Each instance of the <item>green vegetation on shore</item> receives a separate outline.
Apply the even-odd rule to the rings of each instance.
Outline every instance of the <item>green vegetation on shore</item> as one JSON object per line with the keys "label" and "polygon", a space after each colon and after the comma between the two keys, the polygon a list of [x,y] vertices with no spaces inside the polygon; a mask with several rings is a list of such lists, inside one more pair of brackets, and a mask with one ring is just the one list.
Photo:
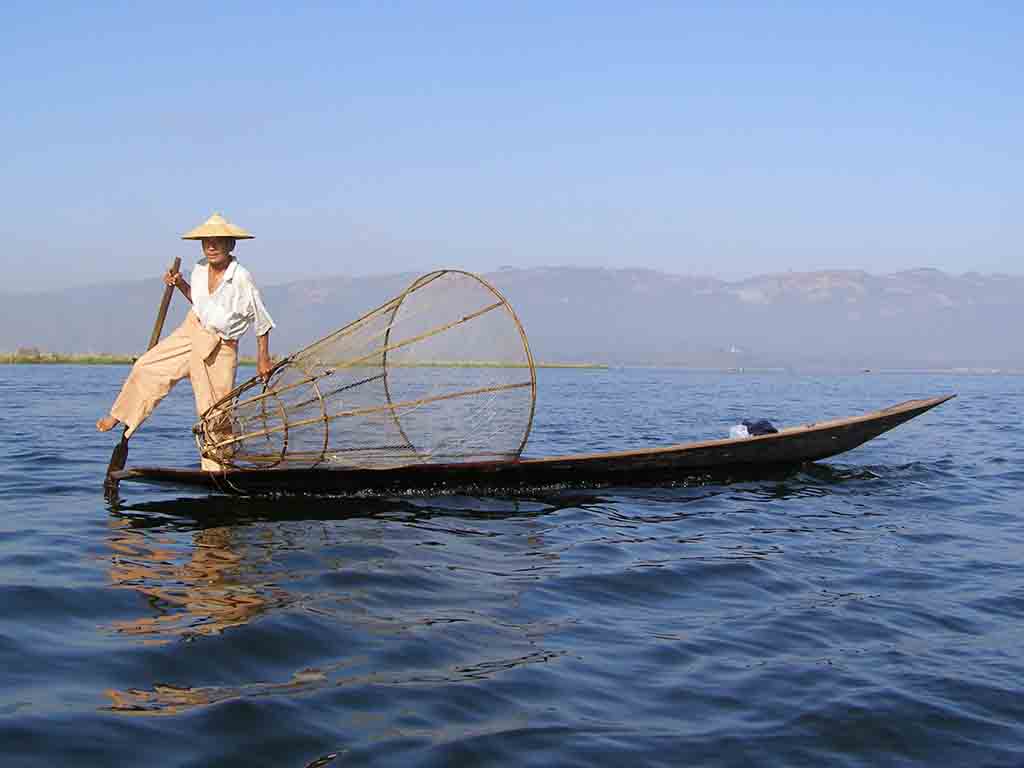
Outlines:
{"label": "green vegetation on shore", "polygon": [[[66,354],[41,352],[28,354],[21,352],[17,353],[0,353],[0,364],[69,364],[92,365],[131,365],[139,356],[107,354]],[[255,365],[257,359],[243,356],[239,361],[240,365]]]}
{"label": "green vegetation on shore", "polygon": [[[527,363],[517,362],[495,361],[445,361],[425,361],[403,362],[388,361],[389,367],[428,367],[463,368],[528,368]],[[543,362],[535,362],[535,368],[569,368],[592,369],[606,369],[609,365],[596,363]]]}
{"label": "green vegetation on shore", "polygon": [[26,353],[20,351],[16,353],[0,353],[0,364],[75,364],[94,365],[117,364],[131,364],[135,358],[131,356],[107,354],[63,354],[42,352]]}
{"label": "green vegetation on shore", "polygon": [[[92,365],[131,365],[137,356],[106,354],[65,354],[42,352],[35,350],[19,350],[14,353],[0,353],[0,364],[69,364]],[[498,361],[432,361],[424,362],[391,364],[403,367],[448,367],[471,368],[527,368],[524,363],[509,363]],[[608,365],[595,363],[576,363],[542,362],[534,365],[538,368],[588,369],[607,369]],[[238,364],[245,366],[255,366],[257,360],[252,357],[241,357]]]}
{"label": "green vegetation on shore", "polygon": [[610,365],[601,363],[570,363],[548,362],[535,363],[535,368],[549,368],[572,369],[608,369]]}

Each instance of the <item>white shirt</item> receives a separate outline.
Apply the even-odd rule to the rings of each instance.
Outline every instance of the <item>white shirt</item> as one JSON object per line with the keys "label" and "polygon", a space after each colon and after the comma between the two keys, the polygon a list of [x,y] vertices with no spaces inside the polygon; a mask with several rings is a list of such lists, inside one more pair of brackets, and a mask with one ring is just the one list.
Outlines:
{"label": "white shirt", "polygon": [[195,266],[191,275],[191,297],[194,311],[203,327],[228,340],[238,339],[254,324],[256,336],[262,336],[275,326],[265,307],[249,272],[234,259],[227,268],[218,287],[211,296],[208,288],[209,271],[207,259],[203,258]]}

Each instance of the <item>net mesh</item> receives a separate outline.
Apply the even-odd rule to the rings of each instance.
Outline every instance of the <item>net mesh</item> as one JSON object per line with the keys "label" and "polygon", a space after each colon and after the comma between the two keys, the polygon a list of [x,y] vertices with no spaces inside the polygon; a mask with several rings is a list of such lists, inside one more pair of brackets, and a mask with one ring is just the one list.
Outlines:
{"label": "net mesh", "polygon": [[411,464],[506,460],[518,457],[528,438],[535,408],[536,374],[524,331],[507,301],[484,279],[466,272],[445,269],[420,277],[402,294],[346,326],[278,363],[266,384],[255,378],[239,386],[204,415],[194,429],[202,455],[234,468],[313,467],[384,468]]}

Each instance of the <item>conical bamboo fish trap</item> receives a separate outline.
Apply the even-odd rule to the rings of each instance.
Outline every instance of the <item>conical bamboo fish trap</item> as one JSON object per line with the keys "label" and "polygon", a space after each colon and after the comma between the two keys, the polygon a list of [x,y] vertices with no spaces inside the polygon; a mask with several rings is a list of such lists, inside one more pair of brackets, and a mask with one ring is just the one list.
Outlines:
{"label": "conical bamboo fish trap", "polygon": [[439,270],[415,280],[404,293],[276,365],[266,385],[257,378],[244,383],[206,412],[194,429],[201,454],[231,468],[389,468],[408,464],[489,461],[517,458],[525,446],[532,425],[536,395],[536,373],[525,332],[507,300],[483,278],[460,270]]}

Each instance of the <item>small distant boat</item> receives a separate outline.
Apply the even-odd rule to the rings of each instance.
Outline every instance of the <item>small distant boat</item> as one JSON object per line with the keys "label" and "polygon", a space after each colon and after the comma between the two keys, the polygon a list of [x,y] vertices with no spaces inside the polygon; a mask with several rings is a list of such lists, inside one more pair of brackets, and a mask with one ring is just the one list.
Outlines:
{"label": "small distant boat", "polygon": [[714,440],[634,450],[541,457],[447,463],[419,462],[379,468],[352,467],[336,464],[310,467],[236,468],[217,473],[194,469],[150,467],[129,468],[114,474],[116,480],[186,487],[231,494],[250,495],[292,493],[353,495],[370,494],[500,494],[565,487],[606,487],[740,479],[792,468],[847,452],[955,397],[950,395],[908,401],[866,414],[781,429],[778,433],[754,437]]}

